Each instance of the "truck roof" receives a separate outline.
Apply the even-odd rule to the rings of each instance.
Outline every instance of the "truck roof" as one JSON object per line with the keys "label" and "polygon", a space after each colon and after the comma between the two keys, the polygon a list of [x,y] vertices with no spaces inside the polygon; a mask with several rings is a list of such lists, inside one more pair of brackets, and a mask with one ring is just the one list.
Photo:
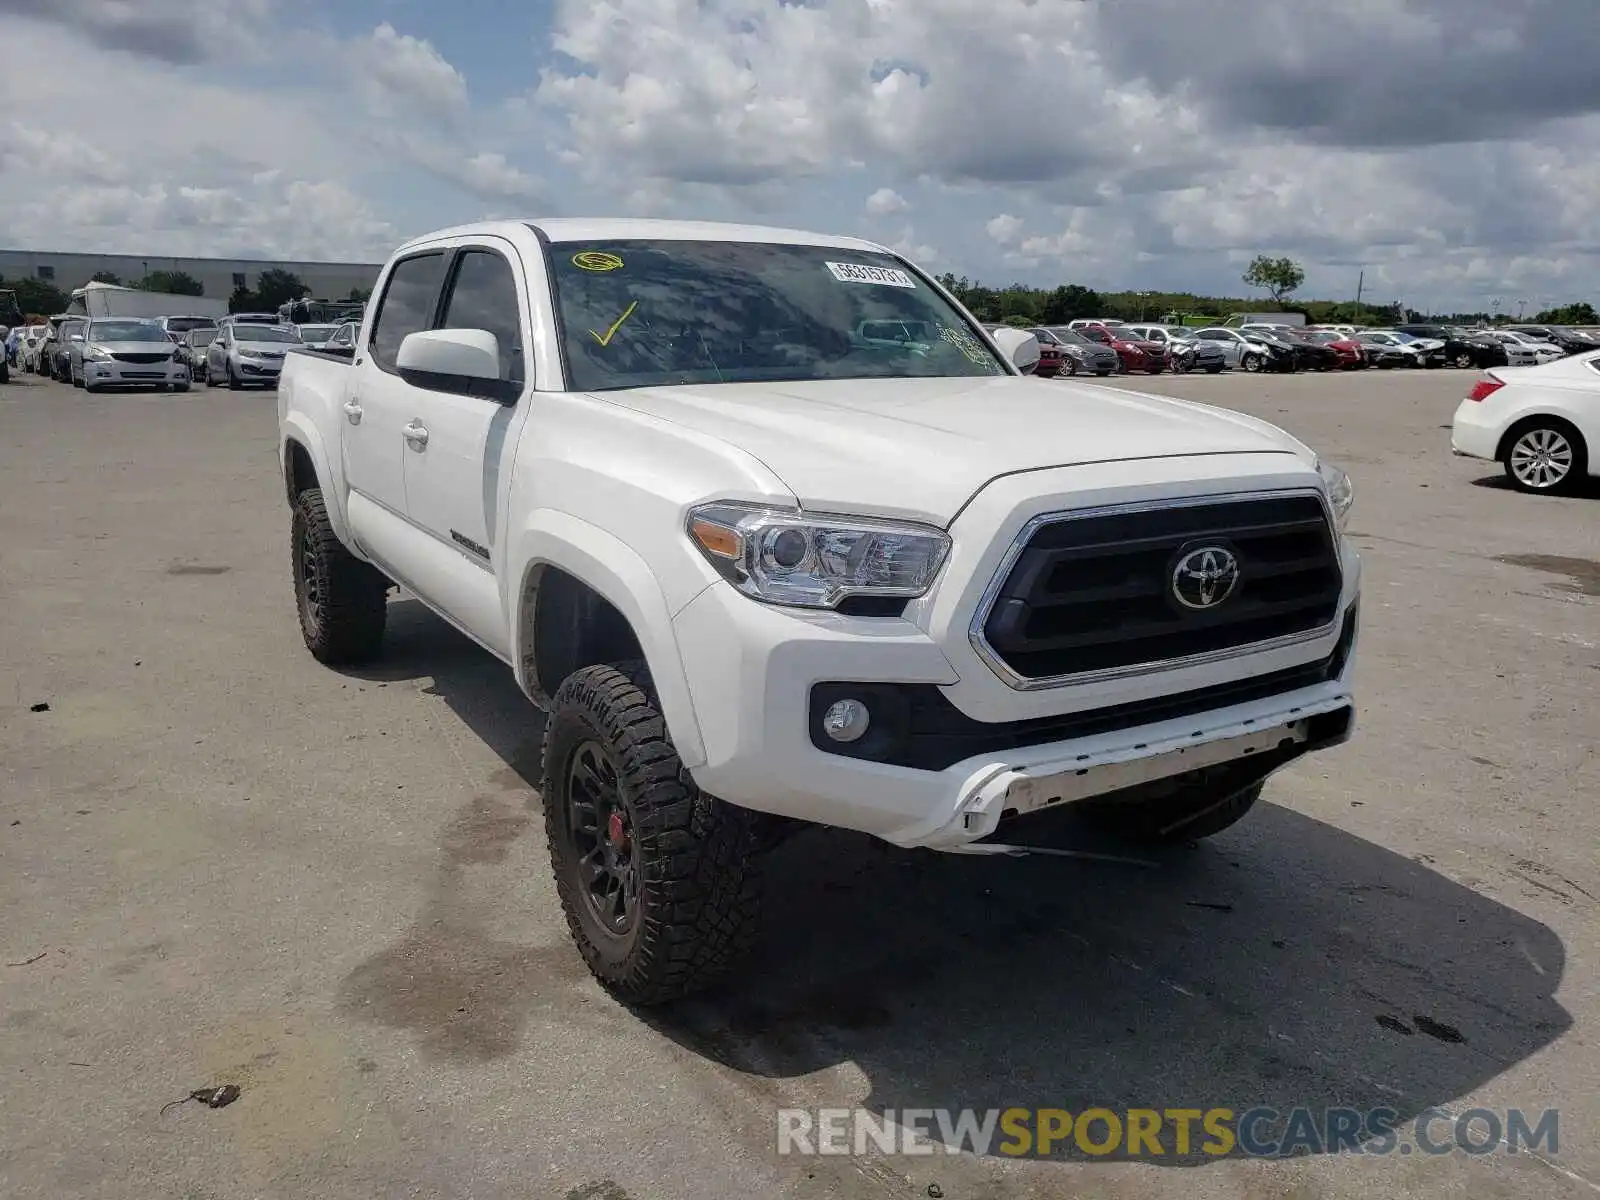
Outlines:
{"label": "truck roof", "polygon": [[531,229],[554,242],[609,241],[636,239],[701,241],[761,242],[818,246],[881,253],[893,253],[885,247],[862,239],[783,228],[721,222],[635,218],[537,218],[520,221],[507,220],[479,222],[436,231],[408,241],[401,250],[443,238],[479,234],[513,237],[522,229]]}

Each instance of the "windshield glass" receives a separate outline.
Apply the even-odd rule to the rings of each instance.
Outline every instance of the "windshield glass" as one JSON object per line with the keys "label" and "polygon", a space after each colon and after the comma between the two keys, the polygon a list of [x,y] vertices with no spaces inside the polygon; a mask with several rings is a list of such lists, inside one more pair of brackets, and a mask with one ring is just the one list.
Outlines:
{"label": "windshield glass", "polygon": [[941,297],[894,256],[830,247],[717,241],[626,240],[601,243],[551,244],[552,281],[562,326],[571,388],[585,391],[690,383],[790,381],[824,379],[1002,375],[1008,371],[978,333]]}
{"label": "windshield glass", "polygon": [[298,330],[301,339],[305,341],[324,341],[331,337],[338,327],[334,325],[301,325]]}
{"label": "windshield glass", "polygon": [[217,337],[217,331],[213,329],[198,329],[191,332],[187,339],[192,346],[199,347],[208,345]]}
{"label": "windshield glass", "polygon": [[282,329],[263,325],[235,324],[234,329],[235,341],[253,343],[283,343],[298,344],[301,340],[292,330]]}
{"label": "windshield glass", "polygon": [[166,327],[169,332],[181,334],[195,329],[206,328],[214,329],[216,325],[215,320],[209,317],[174,317],[166,319]]}
{"label": "windshield glass", "polygon": [[94,322],[89,326],[88,340],[100,342],[164,342],[168,340],[166,332],[158,325],[137,321],[115,320]]}

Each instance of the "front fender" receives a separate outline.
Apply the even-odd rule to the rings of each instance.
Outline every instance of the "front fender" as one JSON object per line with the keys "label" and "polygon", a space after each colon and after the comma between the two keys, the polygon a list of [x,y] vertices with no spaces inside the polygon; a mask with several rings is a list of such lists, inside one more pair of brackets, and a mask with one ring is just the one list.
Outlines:
{"label": "front fender", "polygon": [[282,417],[280,423],[280,477],[287,481],[289,442],[298,442],[306,451],[312,462],[330,521],[336,535],[345,546],[355,552],[355,545],[348,522],[346,504],[347,495],[342,474],[336,471],[334,460],[330,458],[324,441],[316,425],[303,411],[291,410]]}
{"label": "front fender", "polygon": [[514,568],[506,577],[516,581],[517,592],[505,599],[511,617],[512,659],[519,684],[530,697],[538,694],[538,682],[528,677],[526,631],[530,624],[521,609],[532,572],[546,565],[564,570],[601,595],[627,619],[643,651],[671,739],[684,766],[692,769],[707,762],[704,743],[676,642],[669,608],[659,582],[644,559],[614,535],[573,515],[550,509],[537,510],[512,540],[510,559]]}

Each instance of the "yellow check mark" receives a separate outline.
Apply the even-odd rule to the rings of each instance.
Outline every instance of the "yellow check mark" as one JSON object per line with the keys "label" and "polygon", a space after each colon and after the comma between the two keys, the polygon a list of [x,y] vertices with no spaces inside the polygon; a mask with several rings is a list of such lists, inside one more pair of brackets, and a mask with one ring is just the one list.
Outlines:
{"label": "yellow check mark", "polygon": [[638,306],[638,301],[634,300],[617,320],[606,332],[603,336],[591,329],[588,331],[602,347],[607,346],[616,332]]}

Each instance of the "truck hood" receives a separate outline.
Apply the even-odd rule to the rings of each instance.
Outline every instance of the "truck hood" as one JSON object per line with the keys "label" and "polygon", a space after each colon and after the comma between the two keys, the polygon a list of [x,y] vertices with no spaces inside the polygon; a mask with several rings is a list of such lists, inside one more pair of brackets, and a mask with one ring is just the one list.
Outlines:
{"label": "truck hood", "polygon": [[902,516],[946,524],[972,495],[996,477],[1023,471],[1109,461],[1236,453],[1308,454],[1302,444],[1268,423],[1236,413],[1166,398],[1083,384],[1009,376],[1005,377],[812,381],[785,383],[687,385],[607,391],[596,397],[708,434],[753,455],[780,477],[806,509]]}

